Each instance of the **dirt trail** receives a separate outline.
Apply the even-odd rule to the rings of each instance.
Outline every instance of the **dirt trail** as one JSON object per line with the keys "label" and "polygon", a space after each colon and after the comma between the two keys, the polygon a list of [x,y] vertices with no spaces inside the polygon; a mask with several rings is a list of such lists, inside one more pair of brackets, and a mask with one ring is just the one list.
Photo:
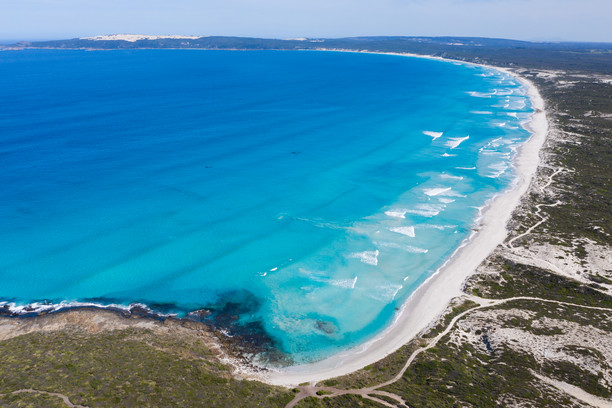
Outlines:
{"label": "dirt trail", "polygon": [[59,397],[68,407],[73,408],[89,408],[89,407],[72,403],[66,395],[58,393],[44,391],[31,389],[21,389],[5,394],[0,394],[0,397],[8,395],[13,395],[25,393],[32,393],[45,394],[51,396]]}
{"label": "dirt trail", "polygon": [[[536,211],[534,215],[540,218],[540,221],[530,227],[523,233],[512,238],[504,245],[506,248],[513,249],[515,248],[513,244],[516,240],[528,235],[536,228],[546,221],[548,218],[540,214],[543,207],[554,207],[563,203],[560,200],[552,204],[536,204]],[[551,185],[553,181],[555,176],[565,170],[565,169],[559,166],[552,174],[548,176],[548,180],[544,185],[539,187],[540,191],[542,192]]]}
{"label": "dirt trail", "polygon": [[550,385],[580,401],[595,407],[608,408],[612,408],[612,401],[590,394],[580,388],[564,382],[555,380],[538,374],[532,371],[533,375],[542,381]]}

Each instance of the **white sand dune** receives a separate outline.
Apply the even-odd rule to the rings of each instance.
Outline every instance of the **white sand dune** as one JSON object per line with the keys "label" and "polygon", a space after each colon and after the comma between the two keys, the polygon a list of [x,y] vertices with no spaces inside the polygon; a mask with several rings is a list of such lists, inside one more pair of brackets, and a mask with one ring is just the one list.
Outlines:
{"label": "white sand dune", "polygon": [[96,41],[124,41],[133,42],[141,40],[171,39],[197,39],[202,37],[200,36],[191,36],[169,35],[164,36],[158,35],[148,35],[126,34],[116,34],[112,35],[102,35],[91,37],[82,37],[81,39],[91,40]]}

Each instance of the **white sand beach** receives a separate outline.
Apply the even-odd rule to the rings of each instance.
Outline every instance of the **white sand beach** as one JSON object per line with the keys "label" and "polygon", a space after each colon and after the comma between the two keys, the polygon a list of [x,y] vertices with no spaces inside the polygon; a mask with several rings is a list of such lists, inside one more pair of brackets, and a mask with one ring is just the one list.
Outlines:
{"label": "white sand beach", "polygon": [[[506,225],[524,193],[526,192],[539,164],[539,152],[546,138],[548,127],[543,101],[536,87],[530,82],[505,69],[489,66],[485,66],[514,76],[526,86],[535,112],[526,126],[532,135],[521,147],[515,156],[514,163],[517,181],[511,188],[493,198],[484,208],[472,235],[435,274],[416,290],[405,303],[392,324],[373,339],[359,346],[342,352],[319,362],[269,371],[255,375],[258,379],[275,385],[292,386],[307,382],[316,382],[350,373],[378,361],[401,347],[434,322],[443,312],[453,298],[461,295],[464,282],[475,271],[478,266],[507,236]],[[409,54],[394,54],[395,55],[437,59],[441,58]]]}

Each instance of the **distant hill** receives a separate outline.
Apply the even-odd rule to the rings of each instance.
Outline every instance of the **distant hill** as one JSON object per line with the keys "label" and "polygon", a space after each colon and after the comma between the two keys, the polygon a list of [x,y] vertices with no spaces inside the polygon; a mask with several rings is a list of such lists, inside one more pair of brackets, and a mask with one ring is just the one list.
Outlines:
{"label": "distant hill", "polygon": [[212,36],[202,37],[112,35],[86,38],[77,38],[61,40],[17,43],[4,48],[102,49],[177,49],[272,50],[314,50],[318,49],[381,52],[396,52],[432,55],[455,59],[495,64],[501,66],[521,66],[542,69],[563,66],[568,69],[572,69],[612,73],[612,43],[532,42],[502,39],[471,37],[413,37],[393,36],[336,38],[270,39],[243,37]]}

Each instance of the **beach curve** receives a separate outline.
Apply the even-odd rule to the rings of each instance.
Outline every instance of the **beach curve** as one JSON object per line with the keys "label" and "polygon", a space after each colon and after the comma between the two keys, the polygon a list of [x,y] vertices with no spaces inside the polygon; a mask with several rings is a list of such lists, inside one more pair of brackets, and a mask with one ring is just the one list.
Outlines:
{"label": "beach curve", "polygon": [[[394,319],[393,323],[372,339],[356,347],[349,349],[317,362],[278,369],[270,368],[265,372],[252,373],[248,368],[238,368],[241,374],[270,384],[290,387],[303,383],[314,383],[353,372],[382,359],[400,348],[432,324],[445,310],[453,298],[461,295],[464,282],[506,237],[508,233],[506,226],[514,210],[527,190],[539,164],[539,152],[545,141],[548,130],[544,101],[535,85],[530,81],[507,69],[488,65],[460,62],[464,64],[480,66],[499,71],[513,76],[526,87],[534,111],[525,127],[532,135],[518,149],[513,161],[516,182],[507,189],[487,202],[475,224],[477,225],[473,234],[461,244],[449,259],[408,298]],[[375,53],[382,54],[434,59],[457,63],[457,61],[431,56],[396,53]],[[362,51],[341,50],[345,52],[360,52]]]}

